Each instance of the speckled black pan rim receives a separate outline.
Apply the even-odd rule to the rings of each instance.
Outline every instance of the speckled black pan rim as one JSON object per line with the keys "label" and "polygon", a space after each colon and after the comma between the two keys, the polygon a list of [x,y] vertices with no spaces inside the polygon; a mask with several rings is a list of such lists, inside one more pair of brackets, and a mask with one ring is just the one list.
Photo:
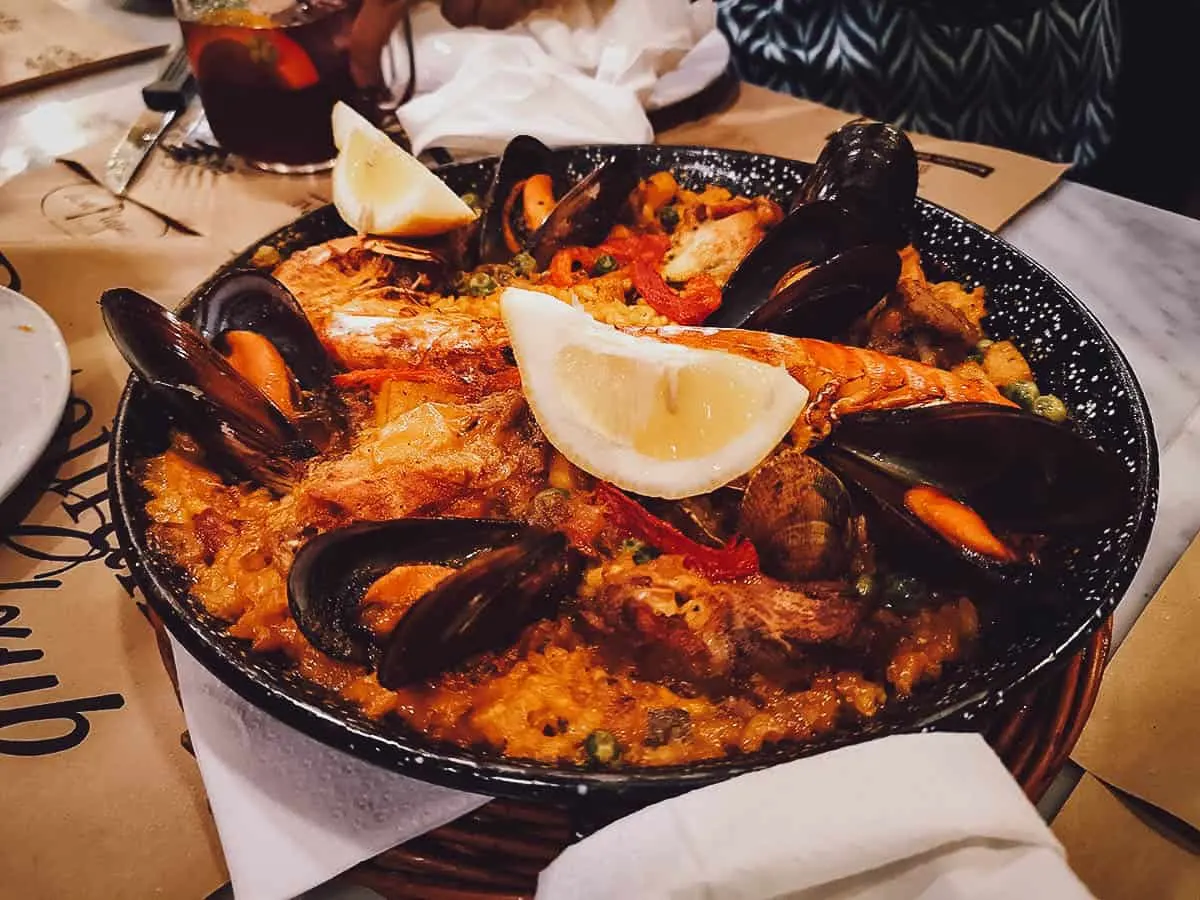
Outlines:
{"label": "speckled black pan rim", "polygon": [[[1019,650],[983,682],[925,702],[892,703],[877,717],[851,730],[830,734],[802,746],[781,747],[751,755],[663,768],[600,772],[507,760],[432,742],[394,722],[373,723],[307,685],[272,660],[253,655],[192,601],[173,566],[147,543],[143,493],[133,473],[136,462],[158,449],[165,427],[142,385],[132,376],[123,393],[115,420],[109,479],[118,536],[139,585],[176,640],[203,665],[246,700],[317,740],[387,769],[446,786],[500,796],[572,803],[585,796],[640,805],[729,777],[876,736],[936,728],[970,730],[975,717],[1035,679],[1076,648],[1108,616],[1130,583],[1148,543],[1156,508],[1158,463],[1149,409],[1125,357],[1092,314],[1043,268],[997,237],[934,204],[921,203],[921,216],[959,229],[1044,284],[1098,344],[1104,367],[1128,392],[1127,427],[1136,446],[1137,505],[1118,554],[1104,568],[1100,600]],[[647,167],[691,168],[699,177],[738,186],[743,190],[785,195],[808,168],[802,163],[743,152],[705,148],[650,146],[638,150]],[[269,243],[285,252],[348,233],[330,206],[308,214],[249,248],[216,274],[243,265],[258,246]],[[441,174],[458,190],[479,186],[493,161],[447,166]],[[585,147],[562,152],[581,169],[601,158],[607,147]],[[943,253],[953,260],[954,248],[946,246]]]}

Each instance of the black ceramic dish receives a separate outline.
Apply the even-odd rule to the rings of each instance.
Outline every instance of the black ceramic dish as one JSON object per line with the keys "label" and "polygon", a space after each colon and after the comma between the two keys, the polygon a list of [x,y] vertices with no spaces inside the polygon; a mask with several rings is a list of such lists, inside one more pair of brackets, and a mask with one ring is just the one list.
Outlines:
{"label": "black ceramic dish", "polygon": [[[987,285],[992,313],[984,324],[993,336],[1013,338],[1026,354],[1043,389],[1062,397],[1082,426],[1129,467],[1137,487],[1131,514],[1090,542],[1059,554],[1067,605],[1055,610],[1004,609],[987,624],[975,656],[905,702],[893,702],[876,719],[803,745],[681,766],[605,772],[522,762],[433,742],[394,720],[372,721],[231,636],[189,596],[177,570],[147,545],[144,494],[134,476],[136,462],[165,448],[169,421],[141,384],[131,377],[115,418],[110,484],[118,533],[140,587],[178,641],[218,677],[246,699],[311,736],[364,759],[428,781],[494,795],[568,802],[586,795],[627,805],[640,805],[745,772],[876,736],[936,728],[971,729],[976,719],[1071,653],[1111,612],[1128,587],[1146,547],[1155,515],[1158,475],[1156,448],[1148,408],[1127,361],[1096,319],[1049,273],[1000,239],[938,206],[920,203],[918,245],[926,262],[958,280]],[[712,149],[650,146],[638,152],[645,174],[669,167],[686,185],[718,184],[746,194],[768,194],[783,202],[790,196],[808,167],[779,158]],[[330,206],[304,216],[262,242],[287,253],[349,232]],[[449,166],[440,173],[455,191],[481,190],[494,161]],[[578,177],[603,157],[603,147],[561,151]],[[226,267],[245,266],[255,246]]]}

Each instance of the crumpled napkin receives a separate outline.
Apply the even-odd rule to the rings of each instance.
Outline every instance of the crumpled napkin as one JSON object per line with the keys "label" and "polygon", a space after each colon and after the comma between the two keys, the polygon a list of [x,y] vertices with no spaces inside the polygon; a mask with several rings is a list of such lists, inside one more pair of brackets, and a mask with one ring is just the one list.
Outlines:
{"label": "crumpled napkin", "polygon": [[[552,146],[586,143],[635,143],[652,141],[654,132],[644,111],[666,101],[655,93],[664,76],[675,73],[689,56],[707,66],[721,58],[714,45],[728,49],[717,29],[713,0],[654,0],[567,0],[536,11],[519,23],[501,32],[478,28],[454,29],[433,5],[419,5],[412,14],[417,96],[397,112],[417,154],[436,146],[460,153],[495,154],[517,133],[531,134]],[[398,35],[393,38],[390,82],[401,91],[408,72],[407,51]]]}
{"label": "crumpled napkin", "polygon": [[993,900],[1083,900],[1092,896],[1066,864],[1064,850],[986,742],[976,734],[930,733],[889,737],[755,772],[666,801],[628,816],[569,848],[541,874],[536,900],[604,900],[619,896],[644,900],[774,900],[779,897],[812,900]]}
{"label": "crumpled napkin", "polygon": [[389,772],[317,742],[254,707],[221,683],[172,639],[181,697],[190,735],[237,900],[289,900],[385,850],[456,819],[489,801],[488,797],[439,787]]}
{"label": "crumpled napkin", "polygon": [[[977,734],[928,734],[893,736],[749,774],[666,801],[622,819],[568,849],[541,874],[536,900],[606,900],[613,897],[763,900],[786,897],[808,900],[946,900],[1024,897],[1082,900],[1091,896],[1066,865],[1061,846],[990,748]],[[173,641],[180,691],[191,738],[238,900],[284,900],[317,886],[366,859],[466,814],[490,798],[434,786],[372,766],[310,739],[247,703],[217,680]]]}

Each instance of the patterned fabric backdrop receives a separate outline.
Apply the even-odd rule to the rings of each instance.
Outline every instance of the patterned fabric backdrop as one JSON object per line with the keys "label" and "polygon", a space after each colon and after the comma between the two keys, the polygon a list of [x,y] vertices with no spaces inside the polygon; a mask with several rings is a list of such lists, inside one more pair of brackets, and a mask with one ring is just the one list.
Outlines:
{"label": "patterned fabric backdrop", "polygon": [[1114,93],[1120,55],[1118,0],[1052,0],[1045,7],[1020,18],[975,28],[942,24],[896,0],[717,0],[720,26],[730,40],[740,75],[747,81],[938,136],[1005,147],[1055,161],[1088,165],[1110,140],[1114,122]]}

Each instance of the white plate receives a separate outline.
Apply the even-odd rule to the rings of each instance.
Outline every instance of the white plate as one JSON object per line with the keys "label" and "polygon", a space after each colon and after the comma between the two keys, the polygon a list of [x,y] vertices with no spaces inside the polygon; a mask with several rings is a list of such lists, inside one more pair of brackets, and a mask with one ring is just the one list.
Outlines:
{"label": "white plate", "polygon": [[47,446],[63,415],[70,391],[71,369],[66,343],[54,320],[31,300],[8,288],[0,287],[0,502],[4,499],[31,469]]}

